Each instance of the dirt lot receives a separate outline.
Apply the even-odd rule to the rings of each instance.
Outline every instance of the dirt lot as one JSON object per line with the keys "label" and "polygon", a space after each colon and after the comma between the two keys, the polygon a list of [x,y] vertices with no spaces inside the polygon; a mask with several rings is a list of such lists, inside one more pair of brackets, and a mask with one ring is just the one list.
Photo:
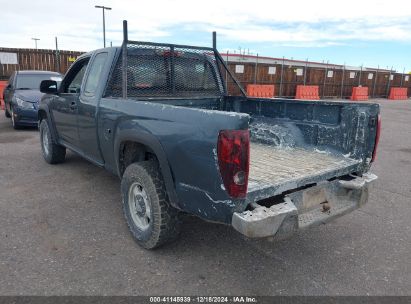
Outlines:
{"label": "dirt lot", "polygon": [[195,218],[185,218],[182,236],[178,242],[155,251],[142,250],[132,239],[122,214],[118,179],[70,152],[64,164],[51,166],[45,163],[41,155],[37,130],[29,129],[14,131],[9,120],[0,112],[0,295],[86,295],[200,295],[221,294],[228,295],[411,295],[411,102],[397,102],[381,101],[383,123],[382,136],[377,162],[372,169],[379,177],[368,204],[362,209],[326,225],[300,233],[291,239],[275,243],[261,240],[255,241],[247,240],[229,227],[207,223]]}

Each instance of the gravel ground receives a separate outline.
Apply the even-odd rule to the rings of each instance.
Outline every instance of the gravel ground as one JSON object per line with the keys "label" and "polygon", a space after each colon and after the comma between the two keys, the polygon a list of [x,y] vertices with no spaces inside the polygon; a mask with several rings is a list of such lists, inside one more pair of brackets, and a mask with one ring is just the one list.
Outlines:
{"label": "gravel ground", "polygon": [[66,163],[59,165],[48,165],[42,159],[37,130],[29,129],[16,131],[11,128],[11,122],[0,113],[0,295],[240,295],[411,295],[411,102],[378,101],[382,107],[382,135],[377,162],[372,169],[379,177],[368,204],[364,208],[328,224],[302,232],[290,239],[279,242],[248,240],[229,227],[204,222],[191,216],[184,220],[181,238],[175,243],[155,251],[142,250],[132,239],[122,214],[118,179],[72,153],[68,153]]}

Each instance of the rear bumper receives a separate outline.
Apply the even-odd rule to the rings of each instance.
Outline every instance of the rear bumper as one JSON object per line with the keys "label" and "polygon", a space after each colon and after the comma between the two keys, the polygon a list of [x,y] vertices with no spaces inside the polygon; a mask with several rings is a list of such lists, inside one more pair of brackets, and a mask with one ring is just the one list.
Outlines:
{"label": "rear bumper", "polygon": [[365,204],[368,200],[368,193],[369,187],[377,178],[375,174],[367,173],[362,176],[348,181],[344,180],[335,180],[330,182],[326,182],[315,186],[291,193],[286,195],[283,202],[272,206],[268,208],[263,206],[255,205],[255,209],[251,211],[235,212],[232,218],[232,226],[238,231],[244,235],[251,238],[268,237],[274,237],[277,239],[282,239],[290,236],[300,229],[304,229],[309,227],[326,223],[336,218],[351,212]]}

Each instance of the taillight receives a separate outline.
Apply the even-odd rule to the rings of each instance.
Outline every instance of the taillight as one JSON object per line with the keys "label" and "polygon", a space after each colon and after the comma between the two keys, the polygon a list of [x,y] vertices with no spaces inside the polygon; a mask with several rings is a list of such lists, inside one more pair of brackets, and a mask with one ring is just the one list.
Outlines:
{"label": "taillight", "polygon": [[371,162],[375,161],[376,160],[377,148],[379,143],[381,128],[381,117],[379,114],[378,116],[376,130],[376,134],[374,148],[372,156],[372,158]]}
{"label": "taillight", "polygon": [[248,184],[249,166],[249,130],[223,130],[219,133],[217,150],[220,173],[225,187],[231,197],[236,198],[243,198],[246,196]]}

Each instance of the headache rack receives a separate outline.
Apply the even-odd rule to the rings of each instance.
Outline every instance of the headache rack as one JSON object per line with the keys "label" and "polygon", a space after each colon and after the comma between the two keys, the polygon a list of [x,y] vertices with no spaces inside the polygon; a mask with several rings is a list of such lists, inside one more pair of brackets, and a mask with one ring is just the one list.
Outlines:
{"label": "headache rack", "polygon": [[107,97],[116,97],[125,99],[132,98],[154,98],[158,97],[181,98],[192,96],[205,97],[227,95],[227,89],[223,78],[224,74],[228,75],[239,88],[243,95],[246,96],[245,91],[229,69],[216,48],[216,32],[213,32],[213,47],[203,47],[149,42],[133,41],[128,39],[128,30],[127,21],[123,20],[123,41],[119,57],[111,73],[105,95]]}

